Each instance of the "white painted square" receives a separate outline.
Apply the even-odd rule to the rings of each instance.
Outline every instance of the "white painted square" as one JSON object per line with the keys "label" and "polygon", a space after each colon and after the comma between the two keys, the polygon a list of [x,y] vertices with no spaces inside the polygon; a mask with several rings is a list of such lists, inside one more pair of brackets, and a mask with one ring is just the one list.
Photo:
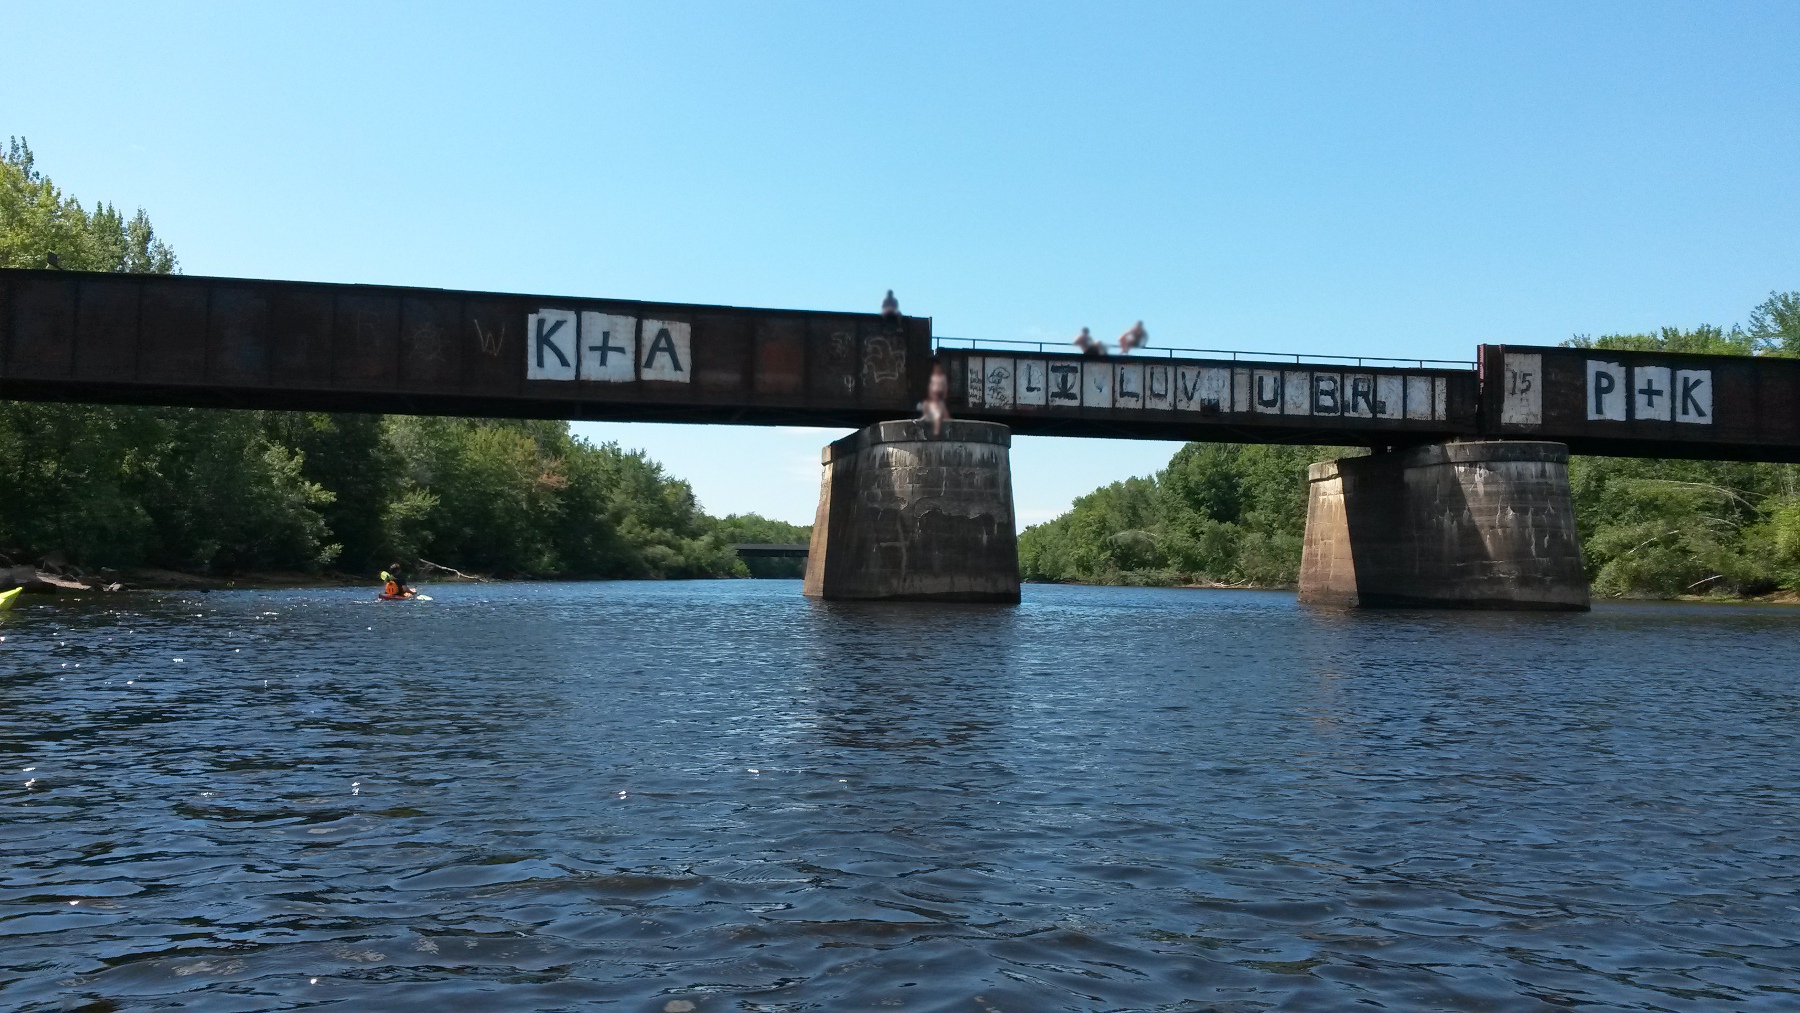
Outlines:
{"label": "white painted square", "polygon": [[636,345],[636,317],[611,315],[585,310],[581,315],[580,344],[580,376],[582,380],[602,382],[629,382],[635,379]]}
{"label": "white painted square", "polygon": [[643,323],[641,347],[640,374],[643,379],[686,383],[691,381],[692,372],[690,324],[679,321],[645,319]]}
{"label": "white painted square", "polygon": [[1173,393],[1174,407],[1182,411],[1199,411],[1201,407],[1201,386],[1202,368],[1182,365],[1174,367],[1173,373],[1174,389]]}
{"label": "white painted square", "polygon": [[1173,408],[1173,367],[1166,365],[1144,365],[1144,407],[1148,409],[1169,410]]}
{"label": "white painted square", "polygon": [[1401,418],[1404,414],[1404,376],[1400,374],[1382,374],[1377,376],[1374,409],[1374,415],[1378,418]]}
{"label": "white painted square", "polygon": [[1344,377],[1336,373],[1313,372],[1311,384],[1311,410],[1314,415],[1337,416],[1344,414]]}
{"label": "white painted square", "polygon": [[984,402],[985,376],[984,359],[970,354],[967,358],[966,383],[966,399],[969,407],[981,407]]}
{"label": "white painted square", "polygon": [[1065,361],[1050,361],[1047,367],[1049,377],[1047,394],[1049,404],[1071,407],[1081,406],[1081,362]]}
{"label": "white painted square", "polygon": [[1509,353],[1505,353],[1501,421],[1503,425],[1518,425],[1535,426],[1542,424],[1542,355],[1537,353]]}
{"label": "white painted square", "polygon": [[1045,360],[1028,360],[1019,360],[1017,365],[1016,390],[1016,404],[1022,407],[1031,407],[1047,405],[1048,375]]}
{"label": "white painted square", "polygon": [[1441,376],[1433,377],[1432,416],[1434,420],[1441,421],[1447,420],[1447,400],[1448,378]]}
{"label": "white painted square", "polygon": [[[1200,372],[1200,385],[1199,398],[1202,409],[1226,412],[1234,410],[1232,386],[1232,369],[1216,367],[1203,367]],[[1235,410],[1244,410],[1246,398],[1237,402]],[[1207,408],[1208,402],[1212,402],[1212,408]]]}
{"label": "white painted square", "polygon": [[1591,420],[1625,421],[1628,416],[1629,398],[1627,370],[1622,364],[1591,359],[1586,361],[1586,419]]}
{"label": "white painted square", "polygon": [[1231,373],[1231,401],[1227,409],[1233,412],[1251,412],[1253,405],[1253,382],[1252,371],[1248,369],[1232,368]]}
{"label": "white painted square", "polygon": [[1431,376],[1405,375],[1405,418],[1413,420],[1428,420],[1432,419],[1433,385]]}
{"label": "white painted square", "polygon": [[1711,425],[1713,421],[1712,375],[1710,370],[1677,370],[1674,379],[1675,403],[1675,422]]}
{"label": "white painted square", "polygon": [[1087,408],[1110,408],[1114,407],[1113,396],[1113,368],[1109,362],[1083,362],[1082,367],[1082,407]]}
{"label": "white painted square", "polygon": [[1631,415],[1633,419],[1642,420],[1672,421],[1675,396],[1673,384],[1673,372],[1670,367],[1654,366],[1634,366],[1631,370]]}
{"label": "white painted square", "polygon": [[1377,395],[1376,377],[1371,374],[1347,374],[1344,378],[1343,402],[1345,416],[1360,418],[1374,418]]}
{"label": "white painted square", "polygon": [[983,396],[987,407],[994,409],[1010,409],[1014,402],[1014,377],[1015,363],[1012,357],[990,357],[985,358],[984,374],[985,378]]}
{"label": "white painted square", "polygon": [[1281,372],[1268,370],[1255,370],[1253,377],[1252,404],[1255,412],[1260,413],[1278,414],[1282,411],[1283,393],[1283,376]]}
{"label": "white painted square", "polygon": [[1119,364],[1115,367],[1114,388],[1115,407],[1125,409],[1139,409],[1143,407],[1144,394],[1143,381],[1143,366],[1139,364]]}
{"label": "white painted square", "polygon": [[574,310],[543,309],[528,315],[526,349],[528,361],[527,378],[534,380],[574,380],[577,376],[577,314]]}
{"label": "white painted square", "polygon": [[1290,415],[1311,415],[1311,371],[1286,371],[1283,377],[1283,413]]}

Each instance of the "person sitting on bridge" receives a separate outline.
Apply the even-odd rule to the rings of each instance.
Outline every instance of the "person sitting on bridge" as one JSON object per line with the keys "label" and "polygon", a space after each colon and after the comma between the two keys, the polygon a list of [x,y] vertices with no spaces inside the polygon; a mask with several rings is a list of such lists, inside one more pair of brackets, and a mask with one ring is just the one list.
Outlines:
{"label": "person sitting on bridge", "polygon": [[1141,320],[1140,320],[1118,338],[1118,344],[1121,354],[1129,354],[1133,349],[1147,345],[1147,333]]}
{"label": "person sitting on bridge", "polygon": [[948,383],[947,375],[941,362],[934,362],[924,401],[920,405],[922,412],[921,421],[931,423],[933,436],[941,436],[943,424],[950,419],[947,403]]}
{"label": "person sitting on bridge", "polygon": [[1091,336],[1089,328],[1084,326],[1073,342],[1081,350],[1084,355],[1092,357],[1103,358],[1107,355],[1106,343],[1096,340]]}

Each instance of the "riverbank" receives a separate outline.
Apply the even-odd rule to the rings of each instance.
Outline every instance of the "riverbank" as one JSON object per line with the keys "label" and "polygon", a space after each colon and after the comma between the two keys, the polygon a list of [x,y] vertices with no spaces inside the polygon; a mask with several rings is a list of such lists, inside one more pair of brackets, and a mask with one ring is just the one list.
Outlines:
{"label": "riverbank", "polygon": [[[1800,592],[1779,590],[1768,594],[1753,596],[1740,596],[1725,594],[1664,596],[1644,595],[1625,595],[1595,596],[1595,602],[1677,602],[1684,603],[1800,605]],[[1167,583],[1026,579],[1025,584],[1053,584],[1094,587],[1128,587],[1165,588],[1181,590],[1225,590],[1294,592],[1298,589],[1294,583],[1271,583],[1171,582]]]}
{"label": "riverbank", "polygon": [[[27,594],[109,593],[139,591],[176,591],[275,590],[372,586],[378,582],[374,576],[334,572],[261,571],[230,575],[205,575],[153,568],[138,568],[119,571],[105,570],[93,575],[28,567],[14,567],[9,574],[0,577],[0,592],[23,586]],[[1022,583],[1096,587],[1165,588],[1179,590],[1294,592],[1297,588],[1292,583],[1139,583],[1028,579]],[[1687,595],[1664,597],[1644,595],[1596,597],[1595,601],[1622,602],[1629,601],[1734,604],[1800,605],[1800,592],[1783,590],[1759,596]],[[498,581],[532,583],[572,580],[616,580],[620,578],[567,578],[497,577],[437,570],[414,577],[420,585],[466,584]],[[720,577],[702,579],[725,580],[745,578]]]}
{"label": "riverbank", "polygon": [[[27,566],[0,572],[0,592],[22,586],[27,594],[100,593],[170,590],[207,591],[250,589],[280,590],[287,589],[377,586],[377,576],[337,572],[259,571],[228,575],[204,575],[154,568],[105,569],[92,574],[75,569],[33,567]],[[441,571],[419,574],[414,579],[435,584],[479,583],[491,578]]]}

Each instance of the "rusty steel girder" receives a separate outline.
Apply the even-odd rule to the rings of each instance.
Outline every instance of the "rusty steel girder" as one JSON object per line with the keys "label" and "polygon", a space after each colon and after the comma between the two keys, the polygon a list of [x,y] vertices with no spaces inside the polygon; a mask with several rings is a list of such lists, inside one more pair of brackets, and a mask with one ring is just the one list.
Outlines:
{"label": "rusty steel girder", "polygon": [[0,272],[0,396],[20,399],[479,416],[856,426],[912,412],[931,368],[928,319],[394,287],[5,269]]}
{"label": "rusty steel girder", "polygon": [[[480,416],[856,427],[915,414],[934,363],[931,320],[921,318],[396,287],[173,276],[2,269],[0,273],[0,397],[60,401]],[[1149,356],[1104,357],[977,348],[938,350],[956,417],[999,422],[1022,434],[1401,447],[1473,438],[1557,441],[1580,453],[1800,462],[1800,360],[1484,344],[1477,369]]]}

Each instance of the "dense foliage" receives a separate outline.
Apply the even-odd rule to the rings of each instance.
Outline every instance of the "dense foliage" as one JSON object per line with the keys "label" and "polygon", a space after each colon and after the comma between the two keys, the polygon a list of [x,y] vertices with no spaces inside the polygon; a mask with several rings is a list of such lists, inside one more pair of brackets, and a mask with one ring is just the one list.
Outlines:
{"label": "dense foliage", "polygon": [[[1158,474],[1113,484],[1081,498],[1062,518],[1027,529],[1020,539],[1021,569],[1027,579],[1108,583],[1203,583],[1272,586],[1291,584],[1297,579],[1305,517],[1307,464],[1342,453],[1328,448],[1188,444]],[[1569,473],[1593,593],[1600,596],[1757,595],[1780,589],[1800,591],[1800,468],[1794,465],[1575,457]],[[1572,338],[1571,346],[1717,354],[1800,355],[1800,293],[1773,293],[1739,326]]]}
{"label": "dense foliage", "polygon": [[171,273],[177,268],[174,253],[156,236],[146,213],[141,209],[128,221],[111,204],[97,204],[90,213],[73,197],[67,197],[35,168],[34,157],[22,139],[13,138],[0,164],[0,267],[47,267],[53,253],[63,269],[144,273]]}
{"label": "dense foliage", "polygon": [[[729,545],[742,541],[804,542],[810,531],[748,515],[717,520],[702,513],[689,487],[640,454],[575,440],[564,423],[0,402],[0,552],[19,562],[55,554],[84,569],[154,566],[198,572],[335,569],[368,573],[395,559],[423,560],[465,571],[534,576],[691,577],[749,574]],[[36,172],[29,147],[15,140],[0,163],[0,266],[46,266],[53,252],[63,269],[169,273],[177,262],[141,210],[129,221],[107,204],[88,211]]]}
{"label": "dense foliage", "polygon": [[[752,543],[757,544],[790,545],[808,544],[811,538],[811,526],[804,526],[768,519],[755,514],[732,514],[718,521],[717,535],[728,544]],[[751,576],[762,578],[800,578],[804,576],[807,561],[805,557],[787,557],[759,558],[754,557],[743,560]]]}
{"label": "dense foliage", "polygon": [[1243,585],[1279,585],[1293,582],[1298,571],[1306,507],[1306,465],[1345,453],[1329,448],[1192,443],[1180,449],[1164,470],[1149,478],[1133,478],[1100,489],[1076,501],[1071,511],[1053,521],[1026,529],[1020,540],[1021,571],[1027,579],[1137,584],[1208,583]]}

